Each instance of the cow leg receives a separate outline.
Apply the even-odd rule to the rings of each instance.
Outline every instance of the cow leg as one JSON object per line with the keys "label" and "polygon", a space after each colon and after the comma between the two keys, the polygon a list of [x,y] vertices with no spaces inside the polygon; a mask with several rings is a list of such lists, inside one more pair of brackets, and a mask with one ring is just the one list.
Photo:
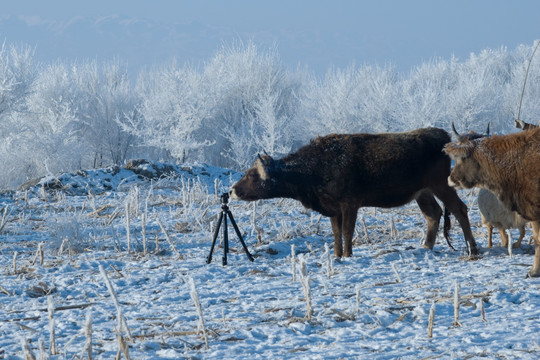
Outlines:
{"label": "cow leg", "polygon": [[502,247],[507,248],[508,246],[508,237],[505,229],[498,229],[500,234],[502,243]]}
{"label": "cow leg", "polygon": [[529,276],[534,277],[540,277],[540,241],[539,236],[540,226],[540,222],[535,221],[531,223],[533,229],[533,233],[535,245],[535,253],[534,262],[531,269],[528,274]]}
{"label": "cow leg", "polygon": [[520,235],[518,241],[514,244],[513,245],[514,248],[520,248],[521,246],[522,241],[525,235],[525,227],[523,226],[519,229],[520,231]]}
{"label": "cow leg", "polygon": [[489,224],[487,226],[486,224],[488,231],[488,248],[491,248],[492,246],[493,227]]}
{"label": "cow leg", "polygon": [[437,202],[434,197],[430,192],[424,191],[417,196],[416,201],[420,208],[425,219],[427,223],[427,235],[423,246],[426,248],[431,249],[434,247],[439,226],[440,219],[442,215],[442,211],[441,208]]}
{"label": "cow leg", "polygon": [[342,216],[343,215],[339,214],[330,218],[331,222],[332,229],[334,234],[334,254],[335,256],[340,258],[343,254],[342,239]]}
{"label": "cow leg", "polygon": [[447,187],[439,188],[434,190],[435,195],[437,196],[457,219],[463,232],[464,236],[469,248],[469,255],[478,255],[479,253],[470,225],[467,211],[467,207],[458,196],[456,191],[448,185]]}
{"label": "cow leg", "polygon": [[354,207],[347,205],[342,205],[342,231],[343,235],[344,247],[343,256],[348,257],[352,256],[353,251],[352,248],[352,240],[354,235],[354,231],[356,223],[357,213],[358,209]]}

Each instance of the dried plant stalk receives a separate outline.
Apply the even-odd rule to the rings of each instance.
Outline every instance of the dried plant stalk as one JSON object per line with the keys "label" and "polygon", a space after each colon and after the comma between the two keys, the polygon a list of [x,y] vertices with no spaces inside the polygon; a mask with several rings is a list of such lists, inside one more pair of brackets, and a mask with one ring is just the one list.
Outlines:
{"label": "dried plant stalk", "polygon": [[370,243],[369,236],[366,223],[365,221],[365,217],[363,215],[362,217],[362,221],[364,232],[365,243]]}
{"label": "dried plant stalk", "polygon": [[199,317],[200,321],[200,325],[202,328],[203,335],[205,343],[206,349],[210,348],[209,347],[208,344],[208,340],[205,326],[204,319],[202,312],[202,308],[199,299],[197,291],[195,285],[194,280],[190,277],[189,281],[191,289],[190,295],[195,304]]}
{"label": "dried plant stalk", "polygon": [[459,322],[459,316],[460,306],[459,301],[460,293],[459,295],[460,289],[460,287],[458,282],[457,279],[455,283],[454,296],[454,321],[453,325],[456,326],[462,326]]}
{"label": "dried plant stalk", "polygon": [[305,259],[302,255],[300,258],[299,256],[300,262],[300,273],[302,278],[306,277],[307,275],[307,267]]}
{"label": "dried plant stalk", "polygon": [[480,299],[480,306],[482,321],[487,322],[486,316],[485,313],[484,303],[483,299]]}
{"label": "dried plant stalk", "polygon": [[1,232],[5,226],[7,221],[6,221],[8,210],[8,205],[6,205],[6,207],[4,209],[1,221],[0,222],[0,234]]}
{"label": "dried plant stalk", "polygon": [[25,360],[36,360],[36,358],[34,354],[30,348],[29,344],[28,339],[23,338],[21,339],[23,352],[24,354]]}
{"label": "dried plant stalk", "polygon": [[508,239],[507,244],[508,254],[510,258],[513,258],[513,241],[511,231],[511,229],[509,229],[507,233],[508,233]]}
{"label": "dried plant stalk", "polygon": [[397,230],[395,226],[394,218],[392,216],[391,221],[391,226],[390,231],[392,239],[395,240],[398,238],[398,234]]}
{"label": "dried plant stalk", "polygon": [[295,282],[296,282],[296,259],[295,246],[293,243],[291,246],[291,265],[292,281]]}
{"label": "dried plant stalk", "polygon": [[182,258],[180,254],[174,245],[168,233],[162,223],[160,219],[158,217],[157,221],[161,229],[165,236],[167,241],[171,247],[171,248],[178,258]]}
{"label": "dried plant stalk", "polygon": [[303,276],[302,279],[302,284],[305,298],[307,311],[306,315],[306,319],[309,321],[312,319],[313,313],[311,297],[310,278],[309,276]]}
{"label": "dried plant stalk", "polygon": [[[88,360],[92,360],[92,320],[91,313],[92,312],[88,311],[86,316],[85,329],[86,342],[84,352],[88,353],[87,354]],[[83,356],[81,356],[82,360]]]}
{"label": "dried plant stalk", "polygon": [[18,253],[19,252],[15,251],[13,257],[13,274],[17,274],[17,261]]}
{"label": "dried plant stalk", "polygon": [[33,265],[34,265],[39,257],[40,260],[40,265],[43,265],[44,259],[43,247],[43,243],[39,243],[38,246],[35,257],[31,263]]}
{"label": "dried plant stalk", "polygon": [[47,360],[47,352],[45,348],[45,343],[43,337],[40,337],[38,347],[39,345],[40,353],[40,360]]}
{"label": "dried plant stalk", "polygon": [[52,296],[48,296],[47,298],[48,304],[48,314],[49,324],[50,340],[50,344],[49,355],[55,355],[57,354],[55,342],[55,334],[54,313],[54,306]]}
{"label": "dried plant stalk", "polygon": [[356,289],[356,313],[357,315],[360,311],[360,288],[357,284]]}
{"label": "dried plant stalk", "polygon": [[126,225],[127,245],[127,250],[129,254],[131,251],[131,242],[130,223],[130,210],[129,201],[126,201],[126,206],[125,204],[126,210],[125,208],[126,218]]}
{"label": "dried plant stalk", "polygon": [[145,210],[142,214],[142,232],[143,250],[143,254],[146,255],[147,253],[147,244],[146,231],[146,227],[148,208],[148,200],[146,200],[145,206]]}
{"label": "dried plant stalk", "polygon": [[43,265],[44,261],[44,254],[43,247],[43,243],[39,243],[38,246],[38,250],[40,262],[40,265]]}
{"label": "dried plant stalk", "polygon": [[435,303],[433,303],[430,309],[428,323],[428,338],[432,338],[433,334],[434,319],[435,313]]}
{"label": "dried plant stalk", "polygon": [[326,266],[327,278],[330,279],[331,275],[333,272],[333,257],[330,251],[329,247],[327,243],[325,243],[325,248]]}
{"label": "dried plant stalk", "polygon": [[107,275],[107,274],[102,265],[99,265],[99,269],[102,276],[105,282],[107,288],[110,294],[117,311],[118,320],[119,320],[120,331],[122,326],[131,341],[132,337],[130,331],[127,325],[127,322],[123,314],[117,299],[116,293]]}
{"label": "dried plant stalk", "polygon": [[122,357],[120,356],[123,352],[126,360],[130,360],[129,349],[129,347],[121,333],[120,329],[118,329],[118,334],[117,339],[119,347],[116,358],[118,360]]}
{"label": "dried plant stalk", "polygon": [[43,183],[41,188],[42,192],[43,200],[45,202],[48,202],[47,193],[45,187],[45,186]]}
{"label": "dried plant stalk", "polygon": [[397,281],[397,283],[401,283],[402,281],[400,277],[399,273],[395,265],[395,263],[391,263],[391,266],[395,274]]}

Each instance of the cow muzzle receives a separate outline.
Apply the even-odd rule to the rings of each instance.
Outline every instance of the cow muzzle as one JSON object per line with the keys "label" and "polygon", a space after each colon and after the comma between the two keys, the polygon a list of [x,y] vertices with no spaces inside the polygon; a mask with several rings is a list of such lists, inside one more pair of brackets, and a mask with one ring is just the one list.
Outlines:
{"label": "cow muzzle", "polygon": [[231,198],[236,200],[240,200],[240,198],[237,194],[234,188],[234,186],[229,192],[229,194]]}
{"label": "cow muzzle", "polygon": [[452,178],[452,176],[449,176],[448,179],[448,185],[455,188],[462,188],[462,185],[458,182],[454,181]]}

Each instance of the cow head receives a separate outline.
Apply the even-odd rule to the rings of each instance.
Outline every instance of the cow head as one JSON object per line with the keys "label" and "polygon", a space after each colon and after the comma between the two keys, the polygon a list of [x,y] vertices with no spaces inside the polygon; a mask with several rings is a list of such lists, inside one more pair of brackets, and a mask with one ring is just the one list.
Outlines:
{"label": "cow head", "polygon": [[525,131],[528,130],[534,129],[539,127],[539,125],[528,123],[525,122],[519,119],[515,119],[515,127]]}
{"label": "cow head", "polygon": [[457,139],[458,143],[462,143],[468,140],[470,141],[473,140],[484,137],[489,137],[490,135],[490,123],[488,123],[487,128],[485,134],[477,133],[471,130],[468,134],[462,134],[458,133],[455,127],[454,122],[452,122],[451,127],[452,125],[452,130]]}
{"label": "cow head", "polygon": [[273,158],[266,154],[262,156],[259,155],[253,166],[245,172],[244,176],[235,184],[233,186],[230,192],[231,198],[249,201],[271,198],[275,196],[275,192],[276,182],[275,175],[278,170],[277,162]]}
{"label": "cow head", "polygon": [[482,169],[475,156],[474,156],[478,146],[478,140],[470,140],[466,138],[462,138],[456,142],[446,144],[443,151],[455,161],[455,165],[448,179],[449,185],[458,188],[471,188],[482,184]]}

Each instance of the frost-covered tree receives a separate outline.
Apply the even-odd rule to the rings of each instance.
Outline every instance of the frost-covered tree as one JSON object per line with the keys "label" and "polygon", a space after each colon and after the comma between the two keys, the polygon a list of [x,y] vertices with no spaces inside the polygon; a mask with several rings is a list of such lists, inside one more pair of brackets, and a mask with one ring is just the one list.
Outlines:
{"label": "frost-covered tree", "polygon": [[447,102],[445,98],[448,94],[449,90],[455,87],[456,80],[453,74],[458,62],[456,58],[453,58],[449,61],[439,60],[425,63],[413,69],[407,78],[403,81],[402,96],[402,107],[400,110],[404,123],[408,124],[408,129],[432,126],[447,128],[448,121],[448,115]]}
{"label": "frost-covered tree", "polygon": [[[453,85],[448,90],[448,94],[442,98],[445,102],[448,120],[458,125],[463,129],[480,132],[485,130],[488,123],[493,130],[500,130],[507,125],[514,125],[510,114],[503,109],[505,85],[510,81],[510,72],[511,62],[506,49],[485,50],[477,54],[471,54],[468,60],[455,66],[452,71]],[[444,124],[448,129],[451,124]]]}
{"label": "frost-covered tree", "polygon": [[79,105],[79,89],[74,80],[74,74],[75,68],[59,62],[43,68],[39,73],[33,86],[32,93],[27,100],[27,112],[19,116],[19,121],[25,125],[24,131],[20,132],[21,141],[24,145],[28,155],[27,160],[34,169],[32,176],[51,174],[64,170],[70,170],[81,166],[84,158],[84,145],[82,141],[78,121]]}
{"label": "frost-covered tree", "polygon": [[194,69],[188,66],[178,68],[175,62],[163,69],[151,71],[147,76],[143,75],[139,80],[137,89],[140,99],[140,104],[137,108],[138,116],[126,118],[121,121],[124,129],[134,135],[147,146],[162,148],[178,161],[182,162],[189,158],[192,151],[208,145],[212,142],[206,139],[199,140],[195,134],[200,128],[212,107],[212,103],[207,100],[212,98],[201,87],[200,74]]}
{"label": "frost-covered tree", "polygon": [[213,101],[214,107],[210,117],[205,122],[203,132],[212,138],[215,144],[209,151],[214,150],[210,160],[221,165],[243,168],[252,163],[258,152],[265,151],[272,155],[282,155],[290,151],[299,137],[298,125],[295,121],[295,116],[298,106],[298,93],[302,85],[300,75],[294,76],[285,70],[274,48],[266,52],[262,52],[252,43],[228,47],[223,47],[205,67],[203,74],[205,85],[213,89]]}
{"label": "frost-covered tree", "polygon": [[[520,119],[529,123],[537,124],[540,120],[540,90],[540,49],[539,47],[533,57],[533,53],[540,40],[536,40],[531,46],[527,45],[520,45],[510,54],[512,61],[510,69],[510,80],[506,85],[504,92],[504,103],[505,113],[510,113],[512,117],[512,121],[508,121],[508,127],[504,130],[511,131],[514,125],[513,120],[518,117],[518,111]],[[529,69],[526,84],[525,80],[527,69]],[[520,98],[523,90],[523,99]],[[518,108],[521,101],[521,109]]]}
{"label": "frost-covered tree", "polygon": [[8,46],[4,41],[0,48],[0,117],[9,116],[9,112],[22,111],[26,98],[30,92],[33,81],[35,77],[35,70],[33,61],[34,53],[33,49],[27,46]]}
{"label": "frost-covered tree", "polygon": [[21,120],[21,114],[26,113],[26,100],[31,93],[36,74],[35,65],[33,61],[34,51],[26,46],[9,46],[4,42],[0,48],[0,140],[0,156],[2,160],[0,164],[0,173],[4,174],[0,178],[0,188],[13,187],[25,180],[28,174],[32,173],[31,168],[26,160],[30,154],[22,143],[24,138],[23,134],[26,130],[25,122]]}
{"label": "frost-covered tree", "polygon": [[146,145],[164,148],[178,162],[200,160],[223,166],[244,167],[253,160],[256,153],[263,150],[280,155],[289,151],[297,133],[293,130],[297,99],[296,92],[302,83],[283,69],[275,51],[260,52],[254,44],[249,43],[220,48],[210,61],[199,69],[189,66],[178,67],[175,62],[167,67],[153,71],[139,80],[138,89],[142,102],[138,110],[141,116],[135,121],[123,121],[124,128],[139,138]]}
{"label": "frost-covered tree", "polygon": [[400,87],[399,77],[392,68],[385,68],[365,66],[360,68],[349,66],[345,70],[337,69],[332,69],[328,71],[323,81],[311,80],[302,101],[301,117],[307,133],[312,136],[334,133],[379,132],[400,129],[402,125],[397,113],[401,99],[399,95]]}
{"label": "frost-covered tree", "polygon": [[123,129],[119,123],[127,117],[131,119],[137,115],[136,108],[138,104],[138,99],[134,93],[128,76],[127,67],[123,66],[117,61],[111,61],[99,65],[94,61],[81,64],[77,72],[75,82],[80,94],[79,103],[79,120],[83,138],[88,145],[93,154],[92,165],[96,167],[112,164],[122,164],[127,158],[133,145],[134,136]]}
{"label": "frost-covered tree", "polygon": [[357,132],[365,130],[365,126],[362,109],[361,99],[368,95],[365,92],[365,88],[362,83],[362,79],[356,67],[351,66],[343,70],[334,68],[328,71],[323,81],[318,81],[312,78],[303,96],[301,116],[305,131],[310,137],[318,135],[325,135],[329,133],[334,133]]}

